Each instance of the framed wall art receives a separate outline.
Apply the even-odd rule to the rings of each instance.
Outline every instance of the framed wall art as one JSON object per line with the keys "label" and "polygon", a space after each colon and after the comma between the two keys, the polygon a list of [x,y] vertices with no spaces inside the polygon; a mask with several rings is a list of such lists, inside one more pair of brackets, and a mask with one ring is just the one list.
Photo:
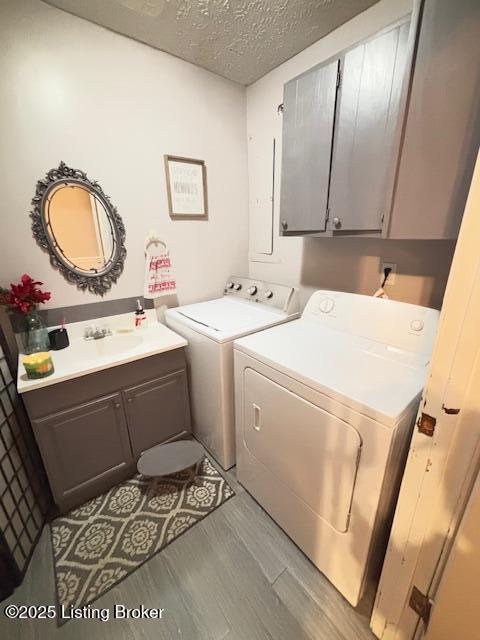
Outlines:
{"label": "framed wall art", "polygon": [[208,219],[207,179],[205,161],[169,155],[164,155],[169,214],[172,219]]}

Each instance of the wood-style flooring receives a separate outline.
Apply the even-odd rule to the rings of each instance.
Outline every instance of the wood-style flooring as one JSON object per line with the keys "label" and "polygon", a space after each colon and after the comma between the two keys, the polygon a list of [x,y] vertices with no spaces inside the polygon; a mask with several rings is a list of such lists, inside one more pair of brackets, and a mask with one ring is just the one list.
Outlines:
{"label": "wood-style flooring", "polygon": [[368,604],[354,610],[238,483],[233,472],[225,474],[236,493],[234,497],[184,534],[135,572],[90,606],[111,609],[115,603],[130,607],[143,606],[166,609],[162,620],[72,620],[58,628],[55,620],[11,621],[4,616],[4,607],[9,604],[55,604],[55,592],[49,528],[45,528],[23,583],[10,598],[0,604],[0,638],[7,640],[150,640],[374,640],[368,625]]}

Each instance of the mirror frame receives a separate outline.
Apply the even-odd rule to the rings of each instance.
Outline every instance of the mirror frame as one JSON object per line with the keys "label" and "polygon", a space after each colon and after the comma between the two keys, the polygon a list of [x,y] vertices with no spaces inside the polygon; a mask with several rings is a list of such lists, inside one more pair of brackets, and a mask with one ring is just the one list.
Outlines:
{"label": "mirror frame", "polygon": [[[32,200],[33,209],[30,214],[32,221],[32,232],[39,246],[45,251],[49,253],[51,265],[60,271],[67,281],[72,283],[82,290],[88,290],[93,294],[103,295],[109,291],[123,271],[126,255],[125,240],[126,234],[122,219],[98,182],[90,180],[84,171],[68,167],[62,160],[57,168],[51,169],[46,175],[44,179],[37,182],[35,195]],[[52,242],[49,234],[44,213],[46,203],[51,192],[62,184],[77,184],[84,187],[96,197],[102,204],[109,218],[114,236],[115,246],[111,259],[104,269],[91,275],[82,270],[73,268],[65,259]]]}

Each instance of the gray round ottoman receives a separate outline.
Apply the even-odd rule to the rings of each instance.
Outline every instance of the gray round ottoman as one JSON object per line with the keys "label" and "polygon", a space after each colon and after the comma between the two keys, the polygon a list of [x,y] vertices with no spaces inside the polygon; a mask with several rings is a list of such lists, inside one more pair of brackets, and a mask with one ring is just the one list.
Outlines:
{"label": "gray round ottoman", "polygon": [[193,440],[182,440],[170,443],[157,445],[145,451],[138,460],[137,467],[138,472],[145,476],[154,477],[168,475],[182,471],[190,467],[196,466],[204,456],[204,451],[201,445],[197,442]]}

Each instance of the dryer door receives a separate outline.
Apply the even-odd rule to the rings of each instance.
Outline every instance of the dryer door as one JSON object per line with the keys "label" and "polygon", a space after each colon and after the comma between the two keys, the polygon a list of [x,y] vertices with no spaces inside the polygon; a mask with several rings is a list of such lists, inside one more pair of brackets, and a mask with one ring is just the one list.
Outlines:
{"label": "dryer door", "polygon": [[251,369],[245,369],[244,374],[244,436],[245,444],[253,456],[278,478],[278,492],[285,485],[320,517],[341,533],[348,530],[350,509],[362,444],[359,433],[352,426]]}

